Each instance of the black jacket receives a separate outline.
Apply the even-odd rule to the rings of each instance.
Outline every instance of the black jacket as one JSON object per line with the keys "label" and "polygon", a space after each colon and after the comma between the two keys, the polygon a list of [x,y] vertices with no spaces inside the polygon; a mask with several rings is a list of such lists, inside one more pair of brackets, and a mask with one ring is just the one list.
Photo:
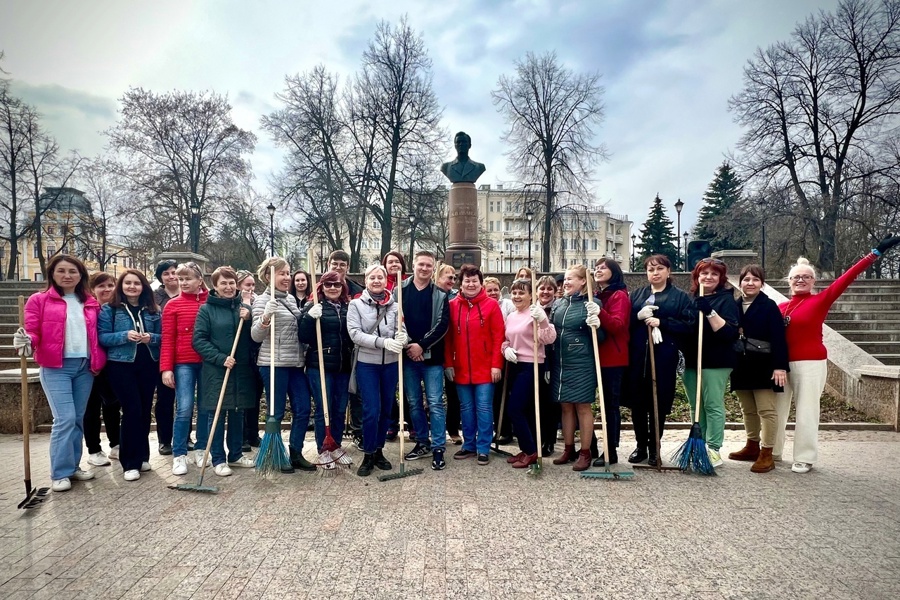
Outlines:
{"label": "black jacket", "polygon": [[[734,368],[737,364],[737,356],[734,350],[734,343],[738,336],[739,312],[734,300],[734,288],[727,286],[706,297],[713,309],[727,323],[714,333],[707,318],[703,316],[703,335],[702,368],[706,369],[725,368]],[[682,349],[685,359],[685,367],[696,369],[697,365],[698,328],[696,325],[690,332]],[[700,318],[699,310],[694,303],[693,311]]]}
{"label": "black jacket", "polygon": [[779,392],[784,390],[779,386],[775,386],[772,380],[773,371],[777,369],[788,371],[788,355],[783,318],[776,302],[763,293],[759,293],[744,313],[742,309],[742,298],[736,298],[735,305],[739,314],[739,323],[745,337],[771,342],[771,353],[737,353],[737,365],[731,374],[731,390],[772,389]]}
{"label": "black jacket", "polygon": [[[325,371],[335,373],[340,372],[349,374],[351,370],[351,356],[353,345],[347,327],[347,312],[348,304],[342,303],[339,310],[330,302],[326,301],[322,303],[323,314],[320,318]],[[316,337],[316,319],[311,318],[307,314],[315,303],[307,302],[298,320],[298,333],[299,341],[303,344],[307,344],[306,365],[307,369],[319,369],[319,356]]]}
{"label": "black jacket", "polygon": [[[424,362],[429,365],[444,365],[444,345],[443,341],[450,323],[449,304],[448,294],[430,282],[429,287],[431,291],[432,302],[431,321],[431,327],[427,333],[419,339],[409,339],[410,343],[418,343],[429,356]],[[412,284],[414,278],[410,277],[402,282],[404,293],[404,313],[407,309],[406,292]],[[397,300],[397,293],[395,289],[392,296]]]}

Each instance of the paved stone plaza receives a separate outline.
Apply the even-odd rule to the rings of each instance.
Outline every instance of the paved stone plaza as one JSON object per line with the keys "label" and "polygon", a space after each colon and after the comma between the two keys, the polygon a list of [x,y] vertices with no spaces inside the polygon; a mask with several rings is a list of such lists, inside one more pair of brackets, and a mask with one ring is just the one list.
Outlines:
{"label": "paved stone plaza", "polygon": [[[134,483],[123,482],[121,466],[95,468],[98,478],[49,497],[42,506],[29,512],[15,509],[22,497],[20,436],[0,436],[0,452],[5,468],[0,479],[0,598],[102,598],[331,598],[775,598],[898,598],[900,590],[900,434],[883,432],[822,432],[819,465],[809,476],[792,475],[786,462],[767,475],[751,475],[748,465],[727,461],[716,478],[642,471],[631,481],[582,480],[569,469],[546,464],[542,478],[534,480],[495,457],[487,467],[450,460],[446,471],[433,473],[424,459],[413,466],[426,468],[422,475],[388,482],[348,475],[327,480],[306,472],[261,482],[250,470],[238,470],[228,479],[208,473],[206,483],[221,487],[218,496],[175,491],[165,487],[173,481],[196,482],[199,470],[193,467],[184,479],[170,475],[171,457],[152,456],[153,471]],[[48,434],[33,437],[33,471],[38,485],[48,485]],[[666,452],[685,439],[687,431],[667,432]],[[740,432],[727,432],[725,451],[739,448],[743,439]],[[631,433],[624,433],[622,454],[631,450]],[[398,456],[397,442],[385,449],[391,461]]]}

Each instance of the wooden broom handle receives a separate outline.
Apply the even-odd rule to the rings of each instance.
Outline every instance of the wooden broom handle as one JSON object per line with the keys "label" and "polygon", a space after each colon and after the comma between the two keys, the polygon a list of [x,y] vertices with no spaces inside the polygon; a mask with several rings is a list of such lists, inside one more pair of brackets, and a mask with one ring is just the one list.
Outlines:
{"label": "wooden broom handle", "polygon": [[[325,375],[322,335],[320,319],[315,319],[316,342],[317,346],[321,401],[325,426],[330,428],[330,417],[326,391],[327,389]],[[316,292],[316,282],[315,269],[311,267],[310,272],[311,281],[310,288],[312,292],[313,302],[314,306],[319,304],[318,298]],[[308,248],[308,254],[307,259],[308,265],[313,265],[314,256],[312,248]]]}
{"label": "wooden broom handle", "polygon": [[[697,384],[695,398],[695,414],[694,423],[700,422],[702,389],[702,350],[703,344],[704,322],[705,317],[701,311],[699,314],[698,337],[698,351],[697,366]],[[699,286],[699,297],[704,297],[704,290],[701,283]]]}
{"label": "wooden broom handle", "polygon": [[[604,456],[608,466],[610,458],[608,442],[604,390],[603,389],[601,367],[599,357],[599,349],[597,340],[596,331],[591,331],[590,335],[592,343],[594,362],[595,366],[598,390],[599,405],[601,414],[601,427],[603,438]],[[593,300],[591,280],[593,276],[593,271],[586,273],[586,288],[589,302]]]}
{"label": "wooden broom handle", "polygon": [[[31,478],[30,459],[30,431],[31,421],[29,411],[30,404],[28,394],[28,373],[27,358],[23,353],[20,358],[21,394],[21,408],[23,432],[24,474],[26,482],[30,485]],[[24,307],[25,299],[21,294],[18,298],[18,308],[19,326],[24,329]]]}
{"label": "wooden broom handle", "polygon": [[[212,445],[211,440],[214,435],[219,417],[227,385],[231,371],[231,367],[226,367],[226,370],[217,403],[210,431],[210,440],[206,446],[203,463],[201,470],[200,479],[202,481],[205,470],[209,462],[209,457]],[[239,322],[237,328],[234,340],[229,357],[234,358],[244,322],[244,320],[239,318]]]}
{"label": "wooden broom handle", "polygon": [[[534,355],[533,374],[534,403],[536,432],[537,452],[539,457],[542,457],[541,425],[539,407],[539,379],[540,381],[538,360],[539,342],[538,322],[532,319],[533,327],[533,351]],[[535,272],[531,271],[531,278],[532,301],[534,305],[540,307],[538,298]]]}

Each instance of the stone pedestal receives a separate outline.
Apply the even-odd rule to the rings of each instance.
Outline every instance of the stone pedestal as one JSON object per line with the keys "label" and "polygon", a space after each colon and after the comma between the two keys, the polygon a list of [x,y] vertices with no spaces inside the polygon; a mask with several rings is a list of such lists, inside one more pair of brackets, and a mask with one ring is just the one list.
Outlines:
{"label": "stone pedestal", "polygon": [[[21,395],[21,374],[19,369],[0,370],[0,434],[17,434],[22,433]],[[52,414],[47,400],[39,380],[39,368],[33,367],[28,369],[28,391],[29,403],[30,431],[34,432],[38,425],[52,422]]]}
{"label": "stone pedestal", "polygon": [[159,262],[163,260],[173,260],[180,264],[190,262],[196,263],[200,268],[207,285],[211,283],[210,278],[211,270],[209,267],[209,260],[206,256],[187,251],[171,251],[159,253],[153,260],[154,267]]}
{"label": "stone pedestal", "polygon": [[723,261],[726,265],[728,277],[736,280],[744,266],[751,264],[758,263],[758,256],[756,252],[752,250],[720,250],[712,253],[712,257]]}
{"label": "stone pedestal", "polygon": [[452,184],[449,193],[448,209],[449,217],[449,242],[444,262],[458,268],[463,264],[473,264],[480,267],[481,261],[481,249],[478,243],[478,220],[477,191],[474,183],[460,182]]}
{"label": "stone pedestal", "polygon": [[853,402],[854,407],[891,425],[894,431],[900,431],[900,366],[878,365],[858,368],[855,372],[861,377],[859,393]]}

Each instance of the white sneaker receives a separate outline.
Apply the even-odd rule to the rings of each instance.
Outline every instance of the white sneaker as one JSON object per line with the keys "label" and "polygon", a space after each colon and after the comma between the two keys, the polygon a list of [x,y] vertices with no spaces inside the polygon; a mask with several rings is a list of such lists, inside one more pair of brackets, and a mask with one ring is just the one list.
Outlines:
{"label": "white sneaker", "polygon": [[195,460],[196,466],[202,468],[203,466],[203,459],[206,451],[205,450],[195,450]]}
{"label": "white sneaker", "polygon": [[144,461],[141,465],[140,470],[140,472],[147,472],[151,471],[151,466],[149,462]]}
{"label": "white sneaker", "polygon": [[88,464],[95,466],[107,466],[111,464],[107,457],[107,455],[101,451],[91,454],[90,454],[87,460]]}
{"label": "white sneaker", "polygon": [[187,474],[187,460],[186,456],[176,456],[173,460],[172,474],[180,476]]}
{"label": "white sneaker", "polygon": [[794,462],[791,469],[793,473],[803,474],[807,473],[812,469],[813,465],[810,463],[798,462]]}
{"label": "white sneaker", "polygon": [[80,481],[86,481],[94,479],[95,475],[92,471],[85,471],[78,469],[70,478]]}
{"label": "white sneaker", "polygon": [[51,486],[52,491],[57,492],[62,492],[70,490],[72,486],[69,478],[64,478],[57,480],[53,480]]}
{"label": "white sneaker", "polygon": [[246,456],[242,456],[236,461],[232,461],[228,462],[228,466],[232,467],[243,468],[255,468],[255,461],[251,458]]}
{"label": "white sneaker", "polygon": [[225,463],[220,463],[214,467],[214,471],[216,475],[223,477],[230,476],[233,472],[229,465]]}
{"label": "white sneaker", "polygon": [[708,455],[711,463],[714,468],[724,465],[724,462],[720,455],[719,451],[712,448],[708,448]]}
{"label": "white sneaker", "polygon": [[119,446],[113,446],[107,454],[107,457],[111,460],[119,460]]}
{"label": "white sneaker", "polygon": [[134,469],[125,471],[123,476],[125,481],[135,481],[140,479],[140,471]]}

